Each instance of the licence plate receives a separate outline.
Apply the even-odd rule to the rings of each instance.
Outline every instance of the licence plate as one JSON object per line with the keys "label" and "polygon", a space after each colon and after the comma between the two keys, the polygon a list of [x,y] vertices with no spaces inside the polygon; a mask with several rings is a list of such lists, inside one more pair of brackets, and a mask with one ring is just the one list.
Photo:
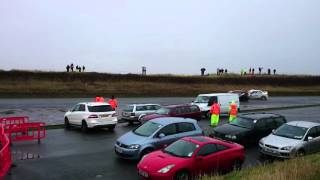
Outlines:
{"label": "licence plate", "polygon": [[265,149],[266,152],[273,153],[278,153],[276,151],[269,149]]}
{"label": "licence plate", "polygon": [[99,116],[102,118],[105,118],[111,116],[107,114],[104,114]]}
{"label": "licence plate", "polygon": [[118,147],[115,148],[115,149],[118,153],[122,153],[124,151]]}
{"label": "licence plate", "polygon": [[144,171],[139,169],[139,174],[144,177],[147,178],[149,177],[148,173]]}

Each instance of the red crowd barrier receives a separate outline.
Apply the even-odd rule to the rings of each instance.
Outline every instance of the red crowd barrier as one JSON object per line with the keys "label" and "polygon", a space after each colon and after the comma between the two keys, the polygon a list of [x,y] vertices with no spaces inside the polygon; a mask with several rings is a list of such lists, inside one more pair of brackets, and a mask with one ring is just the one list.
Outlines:
{"label": "red crowd barrier", "polygon": [[41,122],[28,122],[29,118],[27,117],[6,117],[4,118],[0,118],[0,124],[1,122],[4,126],[4,130],[7,135],[8,135],[10,142],[16,141],[37,140],[40,144],[40,140],[46,137],[46,134],[45,123]]}
{"label": "red crowd barrier", "polygon": [[4,127],[1,123],[0,125],[0,179],[2,179],[6,174],[9,170],[11,166],[12,162],[11,155],[10,146],[10,142],[7,136],[4,131]]}

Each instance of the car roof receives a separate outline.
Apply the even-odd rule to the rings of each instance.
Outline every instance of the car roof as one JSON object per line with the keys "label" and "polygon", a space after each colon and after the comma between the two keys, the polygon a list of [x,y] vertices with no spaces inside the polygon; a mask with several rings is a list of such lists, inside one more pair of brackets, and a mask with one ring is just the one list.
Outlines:
{"label": "car roof", "polygon": [[160,124],[164,126],[170,124],[182,122],[196,123],[196,120],[188,118],[184,118],[172,117],[160,117],[162,118],[157,118],[150,120],[150,121]]}
{"label": "car roof", "polygon": [[234,96],[236,94],[232,93],[210,93],[208,94],[200,94],[197,96],[221,96],[224,95],[222,96],[226,95],[230,95]]}
{"label": "car roof", "polygon": [[246,113],[244,114],[240,114],[239,117],[241,117],[254,120],[262,119],[266,118],[281,117],[282,117],[281,115],[272,113]]}
{"label": "car roof", "polygon": [[158,104],[144,103],[146,104],[130,104],[127,106],[143,106],[152,105],[156,105],[161,106]]}
{"label": "car roof", "polygon": [[170,108],[183,107],[187,107],[194,106],[196,105],[186,104],[175,104],[171,105],[168,105],[162,106],[166,108]]}
{"label": "car roof", "polygon": [[111,105],[109,103],[103,102],[82,102],[77,104],[85,104],[90,106],[94,106],[105,105]]}
{"label": "car roof", "polygon": [[311,128],[315,126],[320,126],[320,123],[318,123],[307,121],[293,121],[286,123],[289,125],[301,127],[307,128]]}

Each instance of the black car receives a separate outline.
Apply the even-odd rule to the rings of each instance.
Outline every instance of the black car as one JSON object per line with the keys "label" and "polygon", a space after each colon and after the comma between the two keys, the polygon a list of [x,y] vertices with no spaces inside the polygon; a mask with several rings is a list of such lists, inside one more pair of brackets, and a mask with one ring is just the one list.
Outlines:
{"label": "black car", "polygon": [[260,139],[270,134],[272,130],[277,128],[283,124],[287,122],[285,117],[277,114],[269,113],[248,113],[246,114],[242,114],[237,117],[237,119],[230,123],[214,128],[212,132],[209,136],[236,142],[240,144],[247,144],[258,143]]}
{"label": "black car", "polygon": [[239,96],[239,101],[244,102],[245,102],[249,100],[249,96],[247,91],[239,90],[233,90],[228,92],[231,93],[238,94]]}

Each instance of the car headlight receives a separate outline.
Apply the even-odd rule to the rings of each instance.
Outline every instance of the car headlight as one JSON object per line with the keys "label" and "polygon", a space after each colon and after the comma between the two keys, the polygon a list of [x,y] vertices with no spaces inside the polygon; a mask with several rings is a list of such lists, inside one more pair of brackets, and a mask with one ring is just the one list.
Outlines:
{"label": "car headlight", "polygon": [[172,164],[170,165],[169,165],[163,168],[158,171],[159,173],[163,173],[164,174],[170,171],[170,169],[171,169],[176,165]]}
{"label": "car headlight", "polygon": [[280,149],[283,150],[287,150],[288,151],[292,149],[292,146],[287,146]]}
{"label": "car headlight", "polygon": [[225,135],[225,137],[233,140],[237,139],[237,136],[233,135]]}
{"label": "car headlight", "polygon": [[132,144],[131,146],[130,144],[128,148],[131,149],[139,149],[140,147],[140,145],[136,144]]}
{"label": "car headlight", "polygon": [[260,146],[264,146],[264,142],[263,144],[262,140],[260,140],[259,143]]}

